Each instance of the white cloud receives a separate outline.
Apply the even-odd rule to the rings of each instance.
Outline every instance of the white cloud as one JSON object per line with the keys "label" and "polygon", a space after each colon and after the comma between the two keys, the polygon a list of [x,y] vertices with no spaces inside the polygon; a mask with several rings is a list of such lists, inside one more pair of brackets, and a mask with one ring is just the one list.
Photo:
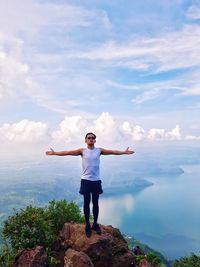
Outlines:
{"label": "white cloud", "polygon": [[79,144],[79,145],[83,144],[85,136],[87,132],[94,132],[98,137],[98,144],[104,144],[109,145],[115,143],[120,142],[122,135],[115,120],[113,118],[108,112],[103,112],[98,118],[94,120],[86,118],[79,116],[66,116],[64,120],[60,124],[58,129],[52,133],[53,142],[58,143],[64,143]]}
{"label": "white cloud", "polygon": [[22,120],[15,123],[4,123],[0,128],[0,140],[4,153],[14,156],[21,154],[26,155],[36,154],[44,156],[44,151],[48,150],[51,147],[56,150],[71,149],[78,147],[85,147],[84,138],[86,133],[93,131],[97,136],[97,146],[104,147],[112,149],[116,148],[123,149],[128,145],[133,150],[133,145],[145,143],[149,145],[155,141],[169,142],[174,141],[178,142],[186,140],[189,141],[195,141],[199,140],[199,136],[190,135],[182,136],[179,125],[170,130],[164,129],[154,128],[147,130],[138,125],[132,124],[128,121],[121,122],[112,117],[108,112],[104,112],[96,119],[89,118],[78,116],[66,116],[64,120],[60,124],[58,129],[50,130],[49,126],[45,123],[38,121]]}
{"label": "white cloud", "polygon": [[200,62],[199,53],[200,55],[200,42],[199,38],[200,30],[200,26],[193,24],[184,25],[181,31],[162,33],[157,37],[148,38],[150,37],[129,40],[123,43],[119,43],[112,41],[107,42],[98,48],[86,52],[72,53],[68,57],[82,59],[99,61],[99,60],[107,62],[107,65],[110,61],[111,66],[126,66],[129,68],[137,69],[138,64],[138,70],[144,69],[153,72],[160,72],[179,69],[180,68],[185,68],[199,66]]}
{"label": "white cloud", "polygon": [[99,137],[99,143],[103,145],[109,145],[113,143],[120,143],[120,139],[121,141],[123,138],[123,136],[119,128],[119,126],[116,120],[107,112],[102,112],[102,114],[94,121],[94,125],[93,128]]}
{"label": "white cloud", "polygon": [[[28,72],[29,68],[27,64],[23,63],[20,59],[19,55],[19,51],[21,48],[20,40],[15,39],[13,38],[12,40],[8,39],[3,35],[1,33],[0,38],[1,45],[0,48],[0,101],[11,97],[15,97],[17,95],[21,92],[21,88],[27,87],[26,84],[26,80],[28,76]],[[10,52],[6,52],[7,49]]]}
{"label": "white cloud", "polygon": [[134,125],[127,121],[122,122],[115,120],[108,112],[104,112],[95,120],[90,120],[80,116],[66,116],[64,120],[59,124],[59,129],[52,132],[52,144],[61,144],[84,145],[84,137],[87,132],[94,132],[97,136],[97,141],[99,146],[106,146],[126,144],[134,142],[147,141],[154,141],[159,140],[163,141],[170,140],[180,140],[184,138],[181,134],[180,129],[178,125],[173,129],[169,131],[165,129],[154,129],[146,130],[139,125]]}
{"label": "white cloud", "polygon": [[59,129],[52,132],[52,142],[55,143],[66,144],[66,143],[75,145],[76,144],[83,145],[84,137],[87,132],[94,132],[97,136],[98,145],[102,146],[106,145],[107,146],[115,145],[123,143],[126,144],[134,142],[147,141],[152,142],[157,140],[166,141],[171,141],[175,140],[177,141],[187,139],[193,139],[191,138],[186,138],[181,134],[181,130],[179,124],[170,130],[157,128],[146,130],[139,125],[132,124],[128,121],[121,122],[115,119],[107,112],[103,112],[96,120],[90,119],[85,118],[80,116],[66,116],[64,120],[60,124]]}
{"label": "white cloud", "polygon": [[165,138],[165,129],[150,129],[148,132],[148,137],[150,140],[154,140],[161,139],[161,140]]}
{"label": "white cloud", "polygon": [[139,141],[145,139],[145,131],[142,127],[138,125],[132,126],[129,122],[125,121],[125,123],[124,121],[121,127],[122,131],[126,136],[126,134],[131,136],[132,140],[135,141]]}
{"label": "white cloud", "polygon": [[48,135],[48,128],[46,124],[45,123],[26,120],[22,120],[20,121],[12,124],[8,123],[3,124],[0,128],[0,138],[1,142],[8,144],[8,143],[13,144],[30,144],[34,145],[38,143],[44,142]]}
{"label": "white cloud", "polygon": [[78,26],[87,27],[95,22],[106,28],[110,28],[111,24],[107,15],[105,11],[92,9],[87,9],[81,6],[76,5],[64,4],[55,4],[46,2],[44,3],[38,1],[28,0],[9,0],[5,1],[1,1],[0,15],[0,19],[1,31],[8,32],[12,35],[21,33],[26,34],[26,37],[31,38],[36,38],[42,29],[47,29],[46,26],[48,26],[53,29],[68,30]]}
{"label": "white cloud", "polygon": [[74,116],[68,117],[66,116],[64,120],[60,123],[59,128],[59,129],[53,132],[52,135],[52,142],[54,143],[58,143],[60,142],[65,144],[66,143],[75,143],[79,141],[84,139],[84,135],[88,128],[88,122],[83,117],[79,116]]}
{"label": "white cloud", "polygon": [[158,89],[152,89],[154,90],[146,91],[142,94],[137,96],[131,100],[133,103],[140,104],[144,102],[155,98],[159,96],[160,96],[161,93],[160,92]]}
{"label": "white cloud", "polygon": [[188,137],[187,135],[185,139],[188,140],[192,140],[196,141],[200,140],[200,136],[188,135]]}
{"label": "white cloud", "polygon": [[179,125],[176,125],[176,127],[170,131],[168,131],[165,129],[159,129],[153,128],[147,131],[146,131],[140,126],[139,125],[133,126],[128,122],[127,121],[122,124],[122,131],[126,134],[132,137],[132,140],[135,141],[147,140],[151,141],[158,140],[179,140],[182,138]]}
{"label": "white cloud", "polygon": [[186,14],[187,17],[191,19],[198,20],[196,19],[200,19],[200,6],[195,5],[191,5],[193,6],[190,6]]}
{"label": "white cloud", "polygon": [[176,125],[176,127],[170,131],[166,133],[166,138],[170,140],[180,140],[181,138],[180,126],[178,125]]}
{"label": "white cloud", "polygon": [[[65,52],[70,47],[74,47],[74,42],[68,37],[66,41],[66,32],[78,26],[78,30],[82,27],[98,27],[102,30],[109,30],[112,26],[107,14],[104,10],[96,9],[88,9],[78,5],[62,4],[53,4],[46,2],[27,0],[19,0],[13,1],[9,0],[0,2],[0,23],[1,27],[0,34],[0,99],[1,103],[12,100],[18,102],[32,101],[37,106],[43,107],[48,110],[63,114],[68,114],[70,109],[78,110],[81,100],[77,101],[73,95],[71,97],[59,98],[57,92],[63,90],[58,88],[55,92],[54,84],[46,85],[47,81],[60,70],[65,72],[69,70],[68,78],[70,82],[63,76],[61,80],[68,84],[66,90],[70,90],[75,87],[86,86],[85,82],[88,82],[88,87],[91,86],[92,80],[86,81],[86,75],[82,75],[82,78],[73,77],[72,72],[77,73],[72,66],[74,63],[68,63],[66,68],[66,61],[54,46],[65,46]],[[45,65],[42,59],[50,47],[51,52],[48,55],[49,57]],[[47,50],[43,55],[43,44]],[[47,75],[42,79],[39,73]],[[37,62],[38,54],[41,61]],[[56,33],[58,38],[53,37]],[[73,82],[76,78],[76,84]],[[51,50],[56,51],[54,54]],[[52,37],[54,40],[52,45]]]}
{"label": "white cloud", "polygon": [[180,95],[187,96],[196,96],[200,95],[200,86],[198,87],[193,87],[195,88],[190,87],[186,89],[181,93],[180,94]]}

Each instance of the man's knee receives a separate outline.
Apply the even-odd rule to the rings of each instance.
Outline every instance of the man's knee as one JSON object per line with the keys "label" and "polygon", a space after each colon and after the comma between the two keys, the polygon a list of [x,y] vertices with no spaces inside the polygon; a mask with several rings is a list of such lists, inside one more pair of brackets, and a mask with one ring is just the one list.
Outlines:
{"label": "man's knee", "polygon": [[98,204],[99,194],[97,193],[93,193],[92,196],[92,200],[93,204]]}
{"label": "man's knee", "polygon": [[86,193],[85,195],[84,193],[84,203],[89,203],[91,198],[90,195],[90,193]]}

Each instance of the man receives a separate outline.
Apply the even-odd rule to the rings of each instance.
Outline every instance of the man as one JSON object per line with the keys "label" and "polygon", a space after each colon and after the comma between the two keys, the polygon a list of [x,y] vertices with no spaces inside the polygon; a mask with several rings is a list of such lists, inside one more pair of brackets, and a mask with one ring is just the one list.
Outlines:
{"label": "man", "polygon": [[[82,158],[82,173],[79,193],[83,195],[84,199],[84,203],[83,207],[86,225],[85,226],[85,232],[87,237],[91,237],[91,230],[95,230],[97,234],[101,234],[101,230],[99,224],[97,223],[99,211],[99,204],[98,206],[99,194],[103,194],[103,190],[101,184],[101,180],[99,174],[100,155],[120,155],[125,154],[129,155],[134,153],[134,151],[130,151],[128,147],[125,151],[115,150],[110,150],[102,148],[96,148],[94,145],[96,141],[96,135],[91,132],[86,134],[85,139],[85,143],[87,144],[87,148],[81,148],[74,150],[70,150],[66,151],[56,152],[50,147],[51,151],[46,152],[47,155],[68,156],[66,155],[79,156],[79,154]],[[94,221],[91,229],[89,218],[90,216],[90,206],[91,194],[92,193],[93,213]]]}

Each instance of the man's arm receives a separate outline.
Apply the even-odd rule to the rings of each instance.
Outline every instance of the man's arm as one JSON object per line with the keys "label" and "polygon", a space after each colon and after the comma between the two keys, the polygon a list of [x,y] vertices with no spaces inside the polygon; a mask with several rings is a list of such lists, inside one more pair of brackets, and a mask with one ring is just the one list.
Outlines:
{"label": "man's arm", "polygon": [[116,155],[129,154],[127,155],[132,154],[136,152],[129,150],[129,146],[127,149],[123,151],[119,150],[110,150],[102,148],[100,148],[101,150],[101,154],[104,155]]}
{"label": "man's arm", "polygon": [[74,156],[82,155],[82,148],[80,148],[75,150],[71,150],[65,151],[55,152],[51,147],[49,152],[48,150],[46,153],[46,155],[54,155],[61,156],[65,156],[69,155]]}

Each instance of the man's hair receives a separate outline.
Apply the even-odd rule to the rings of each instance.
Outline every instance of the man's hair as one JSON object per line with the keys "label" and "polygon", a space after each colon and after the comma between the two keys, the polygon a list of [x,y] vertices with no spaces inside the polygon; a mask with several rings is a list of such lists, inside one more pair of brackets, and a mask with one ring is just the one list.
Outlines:
{"label": "man's hair", "polygon": [[85,139],[87,139],[87,136],[91,134],[93,135],[96,140],[96,135],[94,133],[90,132],[86,134]]}

